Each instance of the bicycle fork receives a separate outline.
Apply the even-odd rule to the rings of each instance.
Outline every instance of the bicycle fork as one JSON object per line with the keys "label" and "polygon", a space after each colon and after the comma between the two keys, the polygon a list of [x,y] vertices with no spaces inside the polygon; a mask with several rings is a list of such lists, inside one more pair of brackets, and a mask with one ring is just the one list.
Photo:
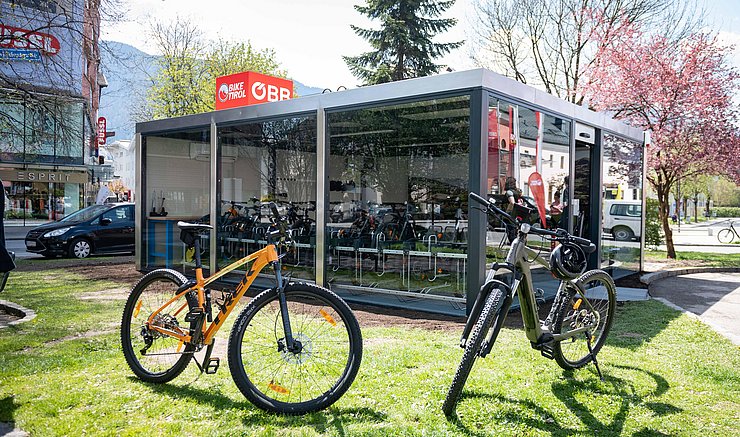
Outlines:
{"label": "bicycle fork", "polygon": [[297,354],[301,352],[302,348],[302,344],[297,340],[293,338],[289,316],[286,297],[284,291],[284,282],[279,263],[275,262],[273,264],[276,278],[278,298],[285,337],[284,338],[284,344],[278,343],[278,349],[282,351],[282,348],[293,354]]}

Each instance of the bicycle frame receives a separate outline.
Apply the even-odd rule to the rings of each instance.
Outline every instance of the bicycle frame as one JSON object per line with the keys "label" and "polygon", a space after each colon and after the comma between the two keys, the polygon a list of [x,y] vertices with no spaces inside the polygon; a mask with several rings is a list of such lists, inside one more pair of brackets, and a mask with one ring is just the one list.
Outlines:
{"label": "bicycle frame", "polygon": [[[146,323],[147,327],[162,334],[179,339],[180,343],[179,350],[184,343],[192,342],[192,336],[182,331],[178,332],[156,326],[153,321],[157,315],[192,291],[197,291],[198,305],[204,311],[206,306],[205,287],[234,270],[252,261],[254,263],[237,286],[231,299],[225,302],[224,306],[214,318],[210,324],[203,323],[202,328],[203,342],[206,346],[211,344],[215,335],[221,327],[239,301],[244,295],[262,269],[270,263],[275,267],[276,283],[280,292],[283,286],[282,276],[278,262],[279,258],[275,244],[268,244],[264,248],[246,256],[207,278],[203,277],[202,268],[196,259],[196,280],[188,282],[179,290],[175,296],[150,315]],[[284,307],[285,300],[281,299],[281,310],[286,331],[286,336],[288,343],[292,342],[289,323],[286,326],[287,318],[287,312]],[[184,302],[173,314],[178,315],[184,310],[188,310],[188,303]],[[199,245],[196,241],[195,253],[199,254]]]}
{"label": "bicycle frame", "polygon": [[[535,262],[550,270],[549,262],[539,257],[538,252],[526,246],[526,238],[527,234],[520,232],[512,243],[504,263],[493,263],[487,274],[485,282],[474,304],[464,330],[462,340],[464,342],[477,321],[489,291],[498,284],[506,294],[501,308],[502,320],[498,321],[494,329],[490,329],[486,340],[490,343],[491,339],[501,326],[512,302],[514,294],[518,295],[520,308],[526,336],[533,345],[539,345],[555,341],[559,341],[576,336],[598,325],[598,320],[590,325],[575,329],[563,334],[554,334],[540,323],[535,291],[532,279],[532,275],[527,257],[531,256]],[[586,305],[591,306],[585,296],[585,290],[582,284],[577,280],[561,281],[556,296],[560,295],[568,287],[578,291]],[[502,270],[509,272],[502,275],[496,275]]]}

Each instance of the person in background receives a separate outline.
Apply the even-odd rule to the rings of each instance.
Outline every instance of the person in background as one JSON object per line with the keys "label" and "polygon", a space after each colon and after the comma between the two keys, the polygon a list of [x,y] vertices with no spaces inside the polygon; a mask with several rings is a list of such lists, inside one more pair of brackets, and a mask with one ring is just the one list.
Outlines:
{"label": "person in background", "polygon": [[507,213],[511,213],[515,204],[520,202],[522,194],[521,190],[517,187],[517,183],[516,178],[510,176],[506,178],[504,187],[505,191],[505,196],[507,200],[507,204],[505,206],[505,210]]}
{"label": "person in background", "polygon": [[551,226],[553,228],[557,228],[559,225],[563,210],[563,205],[561,202],[561,195],[559,190],[554,193],[554,199],[550,206]]}

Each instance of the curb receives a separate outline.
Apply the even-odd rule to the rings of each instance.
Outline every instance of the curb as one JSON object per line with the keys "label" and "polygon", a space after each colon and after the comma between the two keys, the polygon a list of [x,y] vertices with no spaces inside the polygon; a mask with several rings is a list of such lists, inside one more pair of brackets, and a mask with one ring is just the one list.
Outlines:
{"label": "curb", "polygon": [[[22,318],[8,323],[7,326],[9,326],[15,325],[33,320],[36,316],[36,313],[32,310],[23,307],[14,303],[4,300],[0,300],[0,306],[8,312]],[[0,329],[6,327],[5,325],[1,325]]]}
{"label": "curb", "polygon": [[648,285],[657,280],[669,277],[679,276],[687,274],[700,273],[718,273],[723,272],[732,273],[736,273],[740,272],[740,267],[691,267],[687,268],[683,268],[667,270],[641,275],[640,280],[643,284]]}

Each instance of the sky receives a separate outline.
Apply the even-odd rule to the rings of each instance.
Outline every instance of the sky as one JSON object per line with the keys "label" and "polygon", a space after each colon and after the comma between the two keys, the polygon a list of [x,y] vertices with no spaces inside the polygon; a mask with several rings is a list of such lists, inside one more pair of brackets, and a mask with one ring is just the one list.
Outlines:
{"label": "sky", "polygon": [[[101,29],[102,39],[127,43],[150,54],[157,54],[156,49],[147,36],[148,22],[172,20],[178,16],[196,23],[208,39],[222,38],[234,41],[250,41],[255,48],[270,48],[275,50],[276,57],[291,78],[311,87],[335,89],[341,86],[353,89],[360,82],[350,72],[342,58],[343,55],[358,55],[371,49],[368,43],[352,31],[350,24],[367,28],[378,26],[354,10],[353,5],[364,3],[364,0],[213,0],[209,2],[190,0],[128,0],[123,3],[129,8],[128,21]],[[709,24],[716,30],[722,43],[736,45],[732,60],[740,70],[740,0],[706,0]],[[454,42],[470,38],[466,31],[474,17],[474,0],[458,0],[442,17],[459,19],[455,27],[436,38],[434,42]],[[438,61],[458,71],[475,68],[469,57],[469,49],[466,45]]]}

